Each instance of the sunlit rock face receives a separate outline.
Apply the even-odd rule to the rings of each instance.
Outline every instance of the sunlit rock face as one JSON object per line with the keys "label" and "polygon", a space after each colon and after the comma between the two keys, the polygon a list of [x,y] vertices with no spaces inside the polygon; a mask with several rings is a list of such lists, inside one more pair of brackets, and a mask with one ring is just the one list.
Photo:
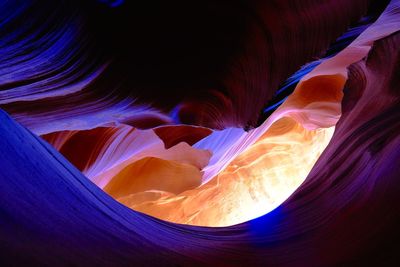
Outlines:
{"label": "sunlit rock face", "polygon": [[399,88],[400,34],[400,1],[235,1],[187,3],[183,2],[141,4],[125,1],[0,1],[0,197],[0,266],[367,266],[397,266],[400,211],[394,203],[399,203],[400,145],[400,95]]}
{"label": "sunlit rock face", "polygon": [[[302,183],[315,162],[328,143],[333,133],[334,127],[308,130],[291,118],[281,118],[269,128],[258,134],[255,129],[250,133],[241,132],[240,141],[233,144],[234,150],[230,150],[225,147],[216,148],[211,141],[207,150],[193,148],[182,142],[168,149],[164,148],[161,140],[155,138],[154,132],[129,129],[123,137],[126,142],[113,143],[121,137],[121,128],[98,128],[88,131],[55,133],[43,137],[51,143],[73,163],[77,166],[95,183],[120,202],[134,209],[171,222],[208,226],[224,226],[240,223],[261,216],[279,205]],[[212,165],[208,164],[214,148],[217,154],[226,153]],[[207,167],[212,168],[212,177],[206,182],[204,174]],[[229,137],[231,129],[227,129],[223,138]],[[137,132],[141,132],[146,139],[138,138]],[[202,142],[208,142],[206,137]],[[75,153],[79,149],[82,153]],[[104,143],[110,145],[104,147]]]}
{"label": "sunlit rock face", "polygon": [[[345,76],[336,73],[314,76],[312,71],[307,78],[300,82],[292,95],[260,126],[247,132],[239,128],[230,128],[220,131],[210,130],[191,146],[186,142],[181,130],[181,126],[167,126],[169,135],[161,139],[156,133],[161,133],[163,128],[152,130],[140,130],[127,126],[95,128],[91,130],[59,132],[42,136],[62,153],[95,183],[120,202],[134,209],[171,222],[205,226],[226,226],[241,223],[261,216],[275,208],[290,196],[301,184],[307,176],[312,167],[329,142],[340,114],[340,104]],[[193,137],[196,132],[204,133],[206,128],[186,126],[185,133],[190,132]],[[166,149],[169,140],[178,139],[181,135],[182,141]],[[322,93],[317,90],[324,87]]]}
{"label": "sunlit rock face", "polygon": [[[308,131],[300,125],[289,119],[282,119],[267,131],[258,141],[237,157],[224,169],[207,183],[194,189],[185,191],[179,194],[171,194],[167,192],[156,192],[150,191],[119,196],[117,200],[134,209],[168,221],[195,225],[210,226],[227,226],[247,221],[263,215],[275,208],[280,204],[303,182],[312,166],[328,143],[333,133],[333,128]],[[104,191],[109,192],[107,186]],[[160,195],[156,198],[155,193]]]}

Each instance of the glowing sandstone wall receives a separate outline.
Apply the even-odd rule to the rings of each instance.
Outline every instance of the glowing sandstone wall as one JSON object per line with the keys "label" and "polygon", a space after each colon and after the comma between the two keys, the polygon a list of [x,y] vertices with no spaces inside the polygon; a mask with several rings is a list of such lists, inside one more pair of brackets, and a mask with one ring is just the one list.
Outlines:
{"label": "glowing sandstone wall", "polygon": [[[228,5],[204,3],[195,8],[177,3],[132,9],[132,5],[121,1],[38,2],[34,1],[0,1],[1,68],[0,115],[0,264],[7,266],[357,266],[395,266],[398,261],[398,247],[400,211],[395,204],[399,202],[400,144],[399,49],[400,1],[328,1],[324,2],[304,1],[232,2]],[[323,57],[294,74],[298,82],[286,91],[280,85],[303,64],[319,57],[340,34]],[[138,42],[120,42],[130,28]],[[198,23],[205,13],[210,19],[203,26]],[[154,215],[163,220],[135,211],[129,207]],[[146,24],[138,23],[149,16],[153,19]],[[169,36],[170,43],[159,42]],[[191,224],[174,224],[166,220]],[[220,39],[216,32],[224,32]]]}

